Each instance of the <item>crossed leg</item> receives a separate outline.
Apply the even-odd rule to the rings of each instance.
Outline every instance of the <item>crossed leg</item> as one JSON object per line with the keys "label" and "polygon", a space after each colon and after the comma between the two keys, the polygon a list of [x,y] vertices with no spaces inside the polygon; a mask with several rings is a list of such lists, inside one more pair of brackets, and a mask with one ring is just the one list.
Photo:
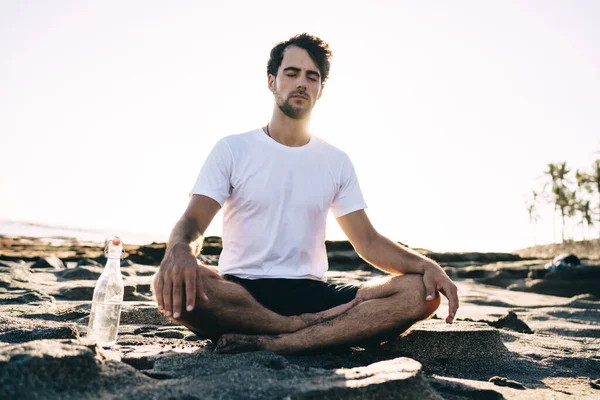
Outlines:
{"label": "crossed leg", "polygon": [[[209,301],[197,298],[195,308],[189,312],[183,308],[181,316],[177,319],[170,319],[175,322],[183,325],[200,336],[209,338],[216,343],[221,335],[232,332],[251,334],[277,334],[290,333],[330,319],[359,304],[361,300],[358,298],[350,302],[318,313],[293,316],[283,316],[266,308],[256,301],[248,291],[240,285],[222,278],[213,267],[198,265],[200,278]],[[184,297],[182,304],[186,304]]]}
{"label": "crossed leg", "polygon": [[266,350],[282,353],[291,353],[363,341],[387,335],[397,335],[406,330],[415,323],[431,316],[440,305],[439,293],[433,301],[427,301],[422,276],[409,274],[400,276],[390,276],[367,282],[360,287],[357,297],[363,300],[354,307],[336,317],[304,328],[294,332],[275,335],[254,335],[226,334],[221,336],[217,344],[217,351],[225,353],[261,350]]}

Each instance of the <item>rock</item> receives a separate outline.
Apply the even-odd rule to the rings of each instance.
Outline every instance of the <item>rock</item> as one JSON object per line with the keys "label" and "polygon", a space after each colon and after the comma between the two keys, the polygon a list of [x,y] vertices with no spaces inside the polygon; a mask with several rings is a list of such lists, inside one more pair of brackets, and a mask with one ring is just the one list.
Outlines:
{"label": "rock", "polygon": [[30,314],[23,314],[21,317],[31,319],[39,319],[43,320],[64,322],[71,321],[83,318],[89,315],[91,307],[91,303],[86,303],[75,306],[56,310],[57,309],[50,310],[47,312],[36,313]]}
{"label": "rock", "polygon": [[122,324],[151,325],[180,325],[173,322],[162,314],[158,309],[156,305],[147,305],[139,303],[131,303],[129,304],[125,303],[122,308],[120,320]]}
{"label": "rock", "polygon": [[155,326],[149,325],[151,326],[143,326],[134,330],[133,333],[134,335],[144,333],[155,331],[156,331],[156,326]]}
{"label": "rock", "polygon": [[69,324],[62,324],[57,322],[33,320],[6,316],[0,316],[0,342],[11,343],[18,343],[44,339],[79,339],[79,333],[75,325]]}
{"label": "rock", "polygon": [[148,370],[154,368],[155,359],[145,356],[140,357],[123,357],[121,361],[132,366],[133,367],[138,370]]}
{"label": "rock", "polygon": [[3,274],[0,274],[0,288],[9,288],[11,285],[12,287],[12,280],[10,277]]}
{"label": "rock", "polygon": [[532,334],[533,332],[529,326],[525,322],[521,321],[518,317],[513,311],[509,311],[507,314],[499,318],[498,320],[491,322],[488,324],[496,328],[500,328],[509,329],[514,331],[523,333]]}
{"label": "rock", "polygon": [[[145,302],[124,302],[121,309],[120,322],[121,325],[129,324],[136,325],[176,326],[180,326],[180,324],[172,322],[169,318],[165,317],[158,309],[155,304],[150,305]],[[89,321],[89,306],[87,315],[75,321],[80,324],[87,325]]]}
{"label": "rock", "polygon": [[485,389],[477,388],[473,386],[449,380],[450,379],[435,379],[431,378],[430,382],[432,386],[443,398],[450,399],[455,399],[459,400],[468,399],[502,400],[506,399],[502,395],[502,394],[490,389]]}
{"label": "rock", "polygon": [[[132,267],[133,271],[133,273],[138,276],[150,276],[154,275],[157,271],[158,270],[156,266],[152,266],[136,264]],[[124,269],[123,273],[127,272]]]}
{"label": "rock", "polygon": [[325,240],[325,244],[326,250],[328,253],[338,251],[354,251],[354,248],[350,242],[346,240],[336,241]]}
{"label": "rock", "polygon": [[[441,399],[421,371],[421,364],[411,359],[398,358],[356,368],[331,370],[301,367],[290,363],[283,357],[270,352],[258,352],[221,356],[205,350],[192,354],[180,354],[172,353],[161,356],[123,357],[124,362],[111,361],[97,346],[70,340],[42,340],[23,344],[0,347],[0,398],[82,398],[115,397],[136,399],[159,398],[197,398],[200,392],[203,399],[241,398],[248,399],[280,398],[301,399],[337,399],[341,398],[372,399]],[[143,373],[137,372],[133,367],[139,368]]]}
{"label": "rock", "polygon": [[[499,271],[495,271],[489,275],[482,279],[479,279],[478,282],[489,285],[505,288],[515,283],[515,279],[520,279],[515,277],[507,271],[501,270]],[[527,274],[525,272],[523,279]]]}
{"label": "rock", "polygon": [[531,268],[530,271],[527,276],[527,279],[544,279],[544,278],[548,272],[549,271],[544,268]]}
{"label": "rock", "polygon": [[[82,300],[91,301],[93,297],[94,286],[90,285],[80,286],[64,287],[59,290],[60,296],[65,299],[72,300]],[[135,291],[136,287],[133,285],[128,284],[124,286],[124,301],[136,300],[136,295]]]}
{"label": "rock", "polygon": [[214,266],[218,266],[218,263],[219,255],[211,255],[199,254],[197,258],[202,263],[206,265]]}
{"label": "rock", "polygon": [[345,266],[349,269],[354,269],[358,265],[363,264],[366,262],[353,250],[339,251],[332,251],[327,253],[328,261],[329,265],[338,267],[341,266]]}
{"label": "rock", "polygon": [[488,263],[521,261],[522,259],[519,255],[508,253],[479,253],[475,252],[471,253],[444,253],[428,252],[424,254],[439,263],[452,262],[461,262],[466,261]]}
{"label": "rock", "polygon": [[582,301],[587,303],[585,304],[592,303],[596,303],[600,302],[600,298],[591,294],[587,293],[586,294],[576,295],[578,296],[573,296],[571,300],[573,302],[578,302]]}
{"label": "rock", "polygon": [[10,274],[10,278],[9,278],[12,282],[10,286],[18,288],[18,282],[23,283],[28,283],[34,281],[34,275],[29,268],[25,265],[15,265],[9,269]]}
{"label": "rock", "polygon": [[128,258],[134,263],[152,265],[158,265],[162,260],[164,256],[166,248],[166,243],[154,243],[149,245],[144,246],[140,246],[135,252],[130,252]]}
{"label": "rock", "polygon": [[[348,369],[343,368],[332,370],[302,367],[292,364],[281,356],[268,352],[246,353],[222,356],[204,351],[193,354],[177,354],[156,359],[151,370],[143,370],[147,375],[162,380],[163,397],[170,397],[175,395],[179,398],[185,398],[202,393],[202,399],[242,398],[247,399],[339,399],[343,398],[364,399],[441,399],[421,372],[421,364],[408,358],[397,358],[372,364],[367,366]],[[144,388],[136,388],[134,398],[141,399],[146,398],[154,393]],[[127,398],[134,392],[130,389],[122,395]],[[170,379],[174,382],[167,386]],[[150,363],[141,363],[145,366]]]}
{"label": "rock", "polygon": [[131,260],[127,259],[126,260],[122,260],[120,264],[121,267],[128,267],[134,265],[134,264]]}
{"label": "rock", "polygon": [[54,256],[49,256],[47,257],[43,257],[37,260],[30,268],[37,269],[51,269],[60,270],[65,268],[64,264],[58,257]]}
{"label": "rock", "polygon": [[77,263],[77,267],[82,266],[86,266],[103,267],[100,263],[94,260],[85,258],[86,259],[80,259]]}
{"label": "rock", "polygon": [[22,344],[0,347],[0,398],[89,399],[104,397],[119,397],[123,389],[151,383],[151,379],[146,377],[127,364],[109,360],[95,344],[84,344],[74,340],[42,340]]}
{"label": "rock", "polygon": [[484,366],[493,367],[493,363],[497,362],[502,358],[510,357],[510,353],[503,343],[498,330],[484,323],[456,321],[452,324],[434,320],[428,320],[415,326],[409,333],[396,339],[390,341],[382,347],[382,350],[398,355],[406,356],[426,364],[439,363],[444,366],[461,368],[468,364],[477,365],[477,368]]}
{"label": "rock", "polygon": [[544,279],[555,279],[565,281],[574,281],[590,279],[600,281],[600,266],[593,265],[578,265],[580,266],[568,267],[563,269],[559,269],[547,272]]}
{"label": "rock", "polygon": [[149,302],[154,301],[153,297],[150,295],[145,295],[135,292],[126,300],[129,301],[138,301]]}
{"label": "rock", "polygon": [[58,276],[64,279],[69,279],[74,280],[78,279],[83,280],[97,280],[100,276],[104,268],[98,266],[90,265],[83,265],[72,268],[66,269],[63,271],[57,272]]}
{"label": "rock", "polygon": [[600,296],[600,279],[567,280],[549,279],[536,280],[526,281],[510,285],[506,289],[515,291],[530,292],[563,297],[571,297],[583,294],[591,294],[595,296]]}
{"label": "rock", "polygon": [[525,386],[518,382],[513,380],[510,380],[504,377],[495,376],[489,379],[489,381],[495,385],[500,386],[504,386],[522,390],[526,390]]}
{"label": "rock", "polygon": [[572,254],[560,254],[553,259],[552,263],[554,264],[563,263],[567,265],[573,265],[573,266],[581,264],[581,261],[576,255]]}
{"label": "rock", "polygon": [[58,342],[46,340],[10,346],[0,348],[0,397],[5,398],[32,396],[35,392],[42,396],[44,390],[59,390],[64,388],[66,382],[81,381],[88,379],[92,376],[97,374],[100,368],[98,364],[103,358],[94,347],[78,345],[75,341]]}
{"label": "rock", "polygon": [[7,292],[2,292],[2,290],[7,290],[3,288],[0,292],[0,304],[31,304],[47,302],[55,302],[54,297],[40,291],[31,289],[12,289]]}
{"label": "rock", "polygon": [[137,284],[136,287],[138,292],[146,293],[150,293],[151,291],[151,284],[149,283],[147,284]]}
{"label": "rock", "polygon": [[560,254],[553,259],[552,262],[545,265],[545,268],[551,271],[558,270],[575,266],[582,264],[579,258],[573,254]]}
{"label": "rock", "polygon": [[[222,241],[220,237],[213,236],[209,236],[204,239],[203,247],[201,253],[208,256],[219,256],[222,251]],[[162,257],[159,258],[158,263],[162,262]],[[163,256],[164,258],[164,253]]]}
{"label": "rock", "polygon": [[159,337],[166,338],[183,339],[185,336],[182,332],[174,330],[167,330],[163,331],[157,331],[154,335],[154,336]]}
{"label": "rock", "polygon": [[486,277],[491,273],[489,271],[477,266],[474,267],[456,268],[453,269],[455,277],[465,279],[482,279]]}

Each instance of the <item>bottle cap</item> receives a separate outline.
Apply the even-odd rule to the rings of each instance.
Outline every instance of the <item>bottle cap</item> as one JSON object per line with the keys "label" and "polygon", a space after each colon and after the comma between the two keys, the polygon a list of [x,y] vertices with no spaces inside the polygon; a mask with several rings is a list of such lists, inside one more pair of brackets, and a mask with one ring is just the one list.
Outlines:
{"label": "bottle cap", "polygon": [[123,242],[116,236],[111,239],[106,241],[105,254],[106,258],[114,258],[121,259],[123,254]]}

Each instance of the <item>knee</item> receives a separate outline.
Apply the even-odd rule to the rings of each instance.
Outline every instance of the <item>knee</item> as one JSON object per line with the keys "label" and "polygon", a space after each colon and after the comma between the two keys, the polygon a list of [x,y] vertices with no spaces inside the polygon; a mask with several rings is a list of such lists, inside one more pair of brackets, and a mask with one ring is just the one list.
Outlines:
{"label": "knee", "polygon": [[410,314],[414,319],[419,320],[426,319],[433,315],[438,308],[441,301],[439,292],[437,293],[433,300],[426,300],[426,290],[423,281],[423,276],[419,274],[408,274],[396,277],[394,279],[398,295],[405,299],[410,306]]}
{"label": "knee", "polygon": [[420,319],[425,319],[429,318],[436,312],[439,307],[441,303],[441,296],[439,292],[436,292],[435,295],[434,299],[429,301],[425,300],[425,303],[423,307],[423,312]]}

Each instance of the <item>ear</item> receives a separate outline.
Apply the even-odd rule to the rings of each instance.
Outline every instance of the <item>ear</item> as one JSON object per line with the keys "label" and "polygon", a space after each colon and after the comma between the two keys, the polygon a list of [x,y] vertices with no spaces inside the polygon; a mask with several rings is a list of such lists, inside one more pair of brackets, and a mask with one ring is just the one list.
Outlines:
{"label": "ear", "polygon": [[276,76],[269,74],[268,77],[268,88],[274,95],[275,91],[275,89],[276,83],[275,85]]}

